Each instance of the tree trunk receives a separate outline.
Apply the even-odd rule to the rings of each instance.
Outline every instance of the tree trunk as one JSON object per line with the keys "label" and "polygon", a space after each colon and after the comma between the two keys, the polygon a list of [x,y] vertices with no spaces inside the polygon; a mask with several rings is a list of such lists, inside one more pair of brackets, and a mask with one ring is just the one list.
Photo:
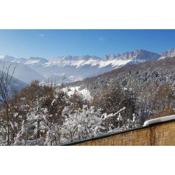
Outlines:
{"label": "tree trunk", "polygon": [[5,105],[6,111],[7,125],[7,145],[10,145],[10,128],[9,121],[10,123],[9,118],[8,105],[8,104]]}

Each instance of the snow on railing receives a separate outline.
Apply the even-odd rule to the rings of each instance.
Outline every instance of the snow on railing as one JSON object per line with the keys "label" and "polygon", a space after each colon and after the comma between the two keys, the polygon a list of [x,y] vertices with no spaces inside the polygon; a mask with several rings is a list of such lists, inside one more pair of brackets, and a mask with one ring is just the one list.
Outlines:
{"label": "snow on railing", "polygon": [[145,127],[153,124],[165,122],[173,120],[175,120],[175,115],[168,115],[170,116],[166,116],[153,119],[148,120],[144,122],[143,127]]}

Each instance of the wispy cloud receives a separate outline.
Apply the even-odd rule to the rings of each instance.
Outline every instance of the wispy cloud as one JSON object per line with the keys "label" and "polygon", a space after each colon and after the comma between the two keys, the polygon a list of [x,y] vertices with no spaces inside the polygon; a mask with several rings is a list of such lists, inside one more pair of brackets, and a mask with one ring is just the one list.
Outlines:
{"label": "wispy cloud", "polygon": [[97,39],[100,41],[104,41],[105,39],[105,38],[101,36]]}
{"label": "wispy cloud", "polygon": [[45,34],[44,33],[40,33],[39,36],[39,37],[44,38],[45,36]]}

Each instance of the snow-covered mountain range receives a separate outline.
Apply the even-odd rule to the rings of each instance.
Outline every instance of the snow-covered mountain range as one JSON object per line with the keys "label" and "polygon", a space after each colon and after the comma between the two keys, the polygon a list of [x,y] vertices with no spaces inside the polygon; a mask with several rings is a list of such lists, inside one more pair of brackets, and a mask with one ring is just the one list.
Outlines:
{"label": "snow-covered mountain range", "polygon": [[175,48],[171,48],[173,49],[170,49],[166,51],[161,54],[161,58],[172,57],[174,57],[175,55]]}
{"label": "snow-covered mountain range", "polygon": [[48,59],[38,57],[24,58],[17,58],[10,56],[0,56],[0,70],[2,70],[2,66],[5,62],[5,64],[10,64],[16,67],[15,74],[14,72],[14,77],[26,83],[30,83],[33,80],[38,80],[44,83],[54,83],[59,84],[65,82],[71,82],[84,79],[84,78],[98,75],[112,70],[123,66],[127,64],[135,64],[147,61],[155,60],[159,60],[160,58],[171,57],[175,56],[175,49],[171,49],[161,54],[148,51],[142,49],[138,49],[133,51],[115,55],[116,54],[107,55],[103,58],[95,56],[88,56],[90,55],[82,56],[67,56]]}

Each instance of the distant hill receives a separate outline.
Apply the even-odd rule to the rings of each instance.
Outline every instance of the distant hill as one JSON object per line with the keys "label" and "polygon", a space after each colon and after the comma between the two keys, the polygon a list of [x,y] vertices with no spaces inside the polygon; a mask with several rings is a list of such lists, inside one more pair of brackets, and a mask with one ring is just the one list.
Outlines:
{"label": "distant hill", "polygon": [[[38,80],[40,81],[44,79],[44,77],[34,70],[26,65],[22,63],[16,61],[16,62],[10,57],[6,58],[5,56],[5,60],[1,59],[0,62],[0,71],[3,71],[3,67],[4,65],[6,66],[11,65],[12,68],[16,67],[15,68],[15,71],[13,75],[15,78],[23,82],[28,83],[32,82],[34,80]],[[12,72],[13,69],[11,69]]]}
{"label": "distant hill", "polygon": [[88,78],[82,81],[78,81],[70,84],[73,85],[79,85],[87,87],[88,89],[92,91],[92,93],[98,93],[95,91],[98,91],[102,86],[105,87],[109,85],[111,83],[118,83],[123,87],[127,88],[131,88],[136,91],[138,91],[149,83],[154,84],[161,84],[159,85],[166,83],[174,84],[175,78],[175,57],[171,58],[168,58],[160,60],[153,61],[141,63],[139,64],[129,64],[122,67],[103,74],[94,77]]}

